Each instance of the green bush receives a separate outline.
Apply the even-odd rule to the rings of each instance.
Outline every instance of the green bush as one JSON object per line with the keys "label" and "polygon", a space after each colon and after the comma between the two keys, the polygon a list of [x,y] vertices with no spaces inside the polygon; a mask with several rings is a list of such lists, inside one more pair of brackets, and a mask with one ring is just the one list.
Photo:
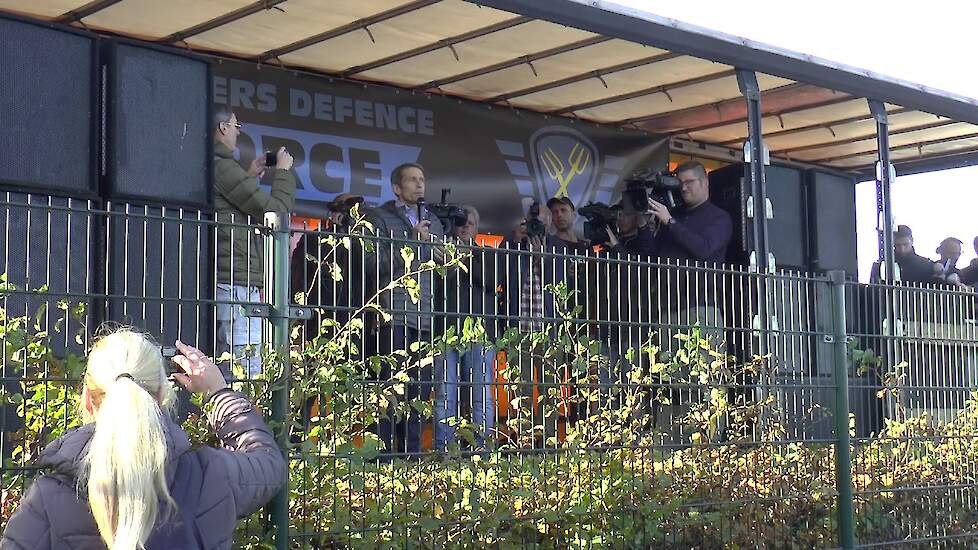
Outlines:
{"label": "green bush", "polygon": [[[384,445],[371,431],[383,411],[404,415],[412,408],[431,418],[431,403],[405,400],[404,384],[449,347],[461,348],[488,338],[479,321],[471,319],[407,353],[360,358],[365,316],[389,317],[379,306],[378,296],[400,284],[416,297],[419,276],[464,267],[464,254],[447,244],[443,262],[417,263],[410,249],[403,250],[407,271],[343,324],[326,318],[317,336],[301,342],[296,331],[286,358],[267,350],[268,379],[277,380],[285,361],[290,367],[290,420],[273,426],[290,432],[289,521],[293,547],[342,548],[829,548],[837,544],[835,452],[832,443],[788,439],[776,396],[752,399],[726,388],[768,375],[767,357],[740,363],[712,348],[696,329],[680,337],[682,348],[670,357],[662,354],[652,339],[627,355],[634,362],[643,355],[649,368],[631,371],[627,384],[598,390],[594,384],[609,363],[573,310],[562,312],[562,321],[530,334],[509,330],[492,343],[512,356],[530,356],[566,379],[567,388],[549,388],[535,404],[519,398],[489,449],[470,451],[479,429],[463,418],[455,418],[458,440],[448,452],[435,452],[421,460],[379,460]],[[952,420],[938,426],[925,416],[896,415],[869,443],[852,446],[857,534],[860,541],[897,541],[910,536],[960,536],[978,530],[971,493],[961,489],[973,484],[978,454],[974,436],[978,420],[978,394]],[[19,443],[6,467],[31,463],[44,445],[78,423],[74,411],[83,358],[55,356],[40,322],[22,317],[7,318],[0,310],[0,329],[8,371],[23,373],[20,392],[3,392],[2,403],[15,405],[25,427],[9,439]],[[239,526],[236,548],[270,548],[267,517],[260,513]],[[8,518],[34,472],[3,469],[2,520]],[[542,421],[557,422],[560,410],[586,411],[559,437],[546,433]],[[198,444],[211,439],[201,417],[191,417],[184,427]],[[881,399],[899,393],[901,365],[885,374]],[[649,403],[673,412],[665,426],[650,422]],[[696,398],[677,404],[671,386],[692,384]],[[267,405],[272,386],[256,386],[259,406]],[[312,398],[319,402],[319,415],[306,419],[303,412]],[[572,297],[563,285],[549,288],[563,304]],[[327,259],[322,271],[335,279],[344,275]],[[375,380],[384,364],[396,367],[388,380]],[[542,406],[546,416],[531,423],[530,408]],[[879,369],[863,352],[854,351],[853,359]],[[326,237],[325,244],[349,248],[350,241]],[[63,315],[80,314],[75,305],[60,303]],[[515,368],[504,373],[511,384],[521,382]],[[922,504],[920,494],[941,495]],[[674,445],[677,432],[690,444]]]}

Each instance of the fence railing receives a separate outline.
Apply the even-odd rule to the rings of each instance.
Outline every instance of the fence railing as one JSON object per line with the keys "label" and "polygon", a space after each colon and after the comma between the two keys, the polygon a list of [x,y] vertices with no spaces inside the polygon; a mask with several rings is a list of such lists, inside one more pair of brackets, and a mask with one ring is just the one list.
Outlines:
{"label": "fence railing", "polygon": [[[744,547],[845,547],[896,544],[967,546],[973,545],[978,421],[974,293],[950,289],[860,285],[835,274],[753,273],[736,266],[662,262],[611,251],[582,253],[416,240],[362,233],[268,227],[245,220],[214,220],[202,212],[9,194],[0,205],[2,282],[3,400],[0,415],[5,517],[33,475],[32,464],[42,446],[77,423],[73,411],[86,351],[96,327],[107,321],[139,326],[168,345],[178,337],[224,359],[225,372],[264,409],[290,459],[290,490],[238,530],[238,547],[273,539],[279,547]],[[206,433],[194,403],[184,397],[179,413],[193,439]]]}

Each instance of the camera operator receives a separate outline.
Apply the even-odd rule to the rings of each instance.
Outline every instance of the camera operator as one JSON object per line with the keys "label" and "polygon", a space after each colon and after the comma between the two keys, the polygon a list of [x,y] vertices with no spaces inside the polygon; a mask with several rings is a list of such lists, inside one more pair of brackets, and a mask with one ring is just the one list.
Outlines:
{"label": "camera operator", "polygon": [[681,195],[686,208],[680,213],[674,216],[665,205],[653,200],[650,201],[650,211],[658,222],[660,230],[658,236],[659,254],[661,258],[721,263],[725,261],[727,249],[732,236],[732,222],[729,214],[712,203],[709,196],[709,182],[704,165],[695,161],[689,161],[679,166],[675,173],[682,184]]}
{"label": "camera operator", "polygon": [[604,245],[611,251],[620,254],[631,254],[653,258],[658,256],[657,242],[647,215],[642,212],[636,211],[633,205],[628,201],[622,201],[613,207],[617,210],[617,218],[616,223],[617,231],[607,228],[608,239]]}
{"label": "camera operator", "polygon": [[[274,156],[274,167],[268,163],[265,155],[258,154],[246,171],[234,157],[241,125],[233,112],[219,108],[215,114],[214,153],[214,201],[217,223],[217,270],[216,291],[217,353],[231,352],[236,361],[241,362],[249,379],[261,374],[262,319],[245,317],[240,302],[260,302],[264,274],[262,253],[263,244],[258,233],[252,227],[233,227],[229,225],[262,224],[266,212],[277,212],[283,224],[293,206],[297,180],[292,170],[293,159],[283,146]],[[274,171],[270,193],[260,188],[259,180],[268,171]]]}
{"label": "camera operator", "polygon": [[[493,346],[476,343],[462,350],[448,349],[434,378],[438,382],[435,403],[434,447],[445,450],[455,439],[455,427],[448,424],[447,418],[458,417],[460,401],[466,400],[471,387],[471,421],[478,429],[475,434],[477,448],[482,448],[494,425],[495,415],[491,392],[494,375],[495,352]],[[466,270],[455,268],[445,273],[444,311],[442,333],[451,326],[461,335],[467,317],[497,316],[496,291],[497,282],[495,256],[475,244],[474,240],[479,233],[480,213],[472,206],[461,207],[466,214],[465,222],[452,228],[453,237],[463,245],[472,246],[461,250],[470,257],[465,258]],[[494,341],[496,334],[495,325],[496,319],[482,319],[488,342]]]}
{"label": "camera operator", "polygon": [[[442,225],[436,216],[427,216],[424,208],[418,206],[424,198],[426,181],[424,168],[415,162],[397,166],[391,173],[391,185],[396,198],[368,211],[366,217],[380,237],[406,238],[428,242],[445,234]],[[388,355],[397,350],[410,351],[411,342],[430,341],[432,332],[432,321],[436,279],[431,271],[416,277],[420,297],[416,303],[410,298],[407,289],[399,286],[380,295],[380,307],[392,315],[391,321],[385,324],[379,321],[371,328],[378,354]],[[366,271],[370,275],[371,291],[380,290],[405,273],[405,263],[399,251],[406,245],[415,249],[416,265],[434,259],[438,262],[442,251],[428,243],[419,245],[378,240],[372,253],[368,253]],[[395,452],[420,453],[422,423],[419,412],[411,406],[408,418],[396,420],[391,413],[380,420],[379,435],[386,445],[385,454]],[[429,365],[409,374],[413,382],[407,384],[404,398],[410,401],[417,398],[427,402],[431,392],[432,370]],[[380,372],[381,381],[389,379],[393,370],[386,362]],[[395,448],[395,435],[398,442]]]}
{"label": "camera operator", "polygon": [[[321,232],[331,232],[340,235],[348,234],[354,222],[351,216],[352,207],[363,204],[363,197],[343,192],[327,205],[330,215],[319,228],[304,227],[294,233],[298,237],[291,259],[291,291],[293,296],[300,293],[305,296],[305,304],[312,307],[335,308],[328,316],[343,324],[348,318],[348,307],[362,305],[362,262],[356,261],[362,254],[357,238],[350,241],[350,249],[340,246],[333,247],[323,242]],[[305,323],[307,337],[317,336],[321,321],[315,316]],[[341,280],[333,280],[331,273],[333,261],[339,266],[342,276]]]}

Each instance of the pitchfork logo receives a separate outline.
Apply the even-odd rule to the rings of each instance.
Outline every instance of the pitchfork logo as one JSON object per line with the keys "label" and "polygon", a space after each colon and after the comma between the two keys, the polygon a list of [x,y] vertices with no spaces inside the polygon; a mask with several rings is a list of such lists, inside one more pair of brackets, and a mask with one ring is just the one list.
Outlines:
{"label": "pitchfork logo", "polygon": [[534,194],[537,199],[544,201],[550,197],[570,197],[575,204],[582,204],[589,199],[593,193],[593,184],[597,173],[596,166],[599,160],[597,147],[585,136],[574,129],[562,127],[549,127],[538,131],[530,138],[530,150],[536,174],[537,187]]}
{"label": "pitchfork logo", "polygon": [[521,196],[535,199],[543,203],[551,197],[569,197],[578,207],[593,201],[610,202],[626,160],[624,157],[601,155],[593,142],[585,135],[573,128],[561,126],[551,126],[539,129],[530,138],[528,143],[497,140],[497,147],[502,154]]}

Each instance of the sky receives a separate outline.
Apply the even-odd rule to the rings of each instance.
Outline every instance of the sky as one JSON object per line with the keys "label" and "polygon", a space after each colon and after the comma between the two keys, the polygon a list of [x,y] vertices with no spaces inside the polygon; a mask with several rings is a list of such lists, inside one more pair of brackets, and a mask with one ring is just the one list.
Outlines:
{"label": "sky", "polygon": [[[978,2],[939,0],[920,2],[868,0],[822,0],[815,3],[778,0],[753,0],[749,2],[630,0],[614,0],[619,4],[704,27],[824,58],[978,99],[978,71],[973,70],[975,19],[978,14]],[[896,178],[892,188],[892,201],[895,223],[909,225],[914,231],[916,249],[919,254],[932,257],[938,244],[944,237],[953,236],[965,241],[965,253],[959,265],[963,267],[976,255],[971,243],[978,232],[978,224],[973,213],[978,195],[978,166]],[[875,183],[869,182],[857,185],[857,227],[860,280],[868,280],[869,268],[878,256]]]}

